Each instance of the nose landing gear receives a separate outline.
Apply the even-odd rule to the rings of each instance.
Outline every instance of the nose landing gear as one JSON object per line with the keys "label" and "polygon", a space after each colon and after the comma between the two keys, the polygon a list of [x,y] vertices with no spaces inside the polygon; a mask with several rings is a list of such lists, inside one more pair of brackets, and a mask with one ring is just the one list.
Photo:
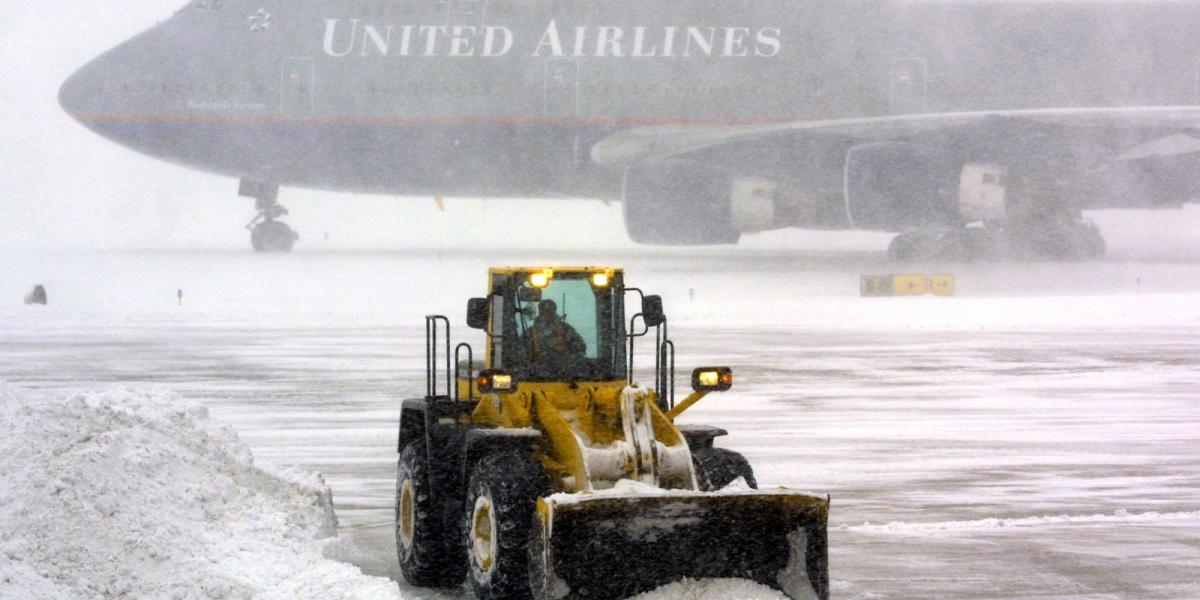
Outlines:
{"label": "nose landing gear", "polygon": [[299,236],[292,228],[278,219],[288,214],[287,209],[277,203],[278,191],[277,185],[242,180],[238,195],[256,198],[256,208],[259,212],[245,227],[251,231],[251,245],[257,253],[286,253],[291,251]]}
{"label": "nose landing gear", "polygon": [[251,232],[251,244],[256,252],[265,253],[286,253],[291,251],[299,236],[290,226],[276,219],[287,214],[287,210],[281,206],[275,205],[269,209],[262,211],[246,226]]}

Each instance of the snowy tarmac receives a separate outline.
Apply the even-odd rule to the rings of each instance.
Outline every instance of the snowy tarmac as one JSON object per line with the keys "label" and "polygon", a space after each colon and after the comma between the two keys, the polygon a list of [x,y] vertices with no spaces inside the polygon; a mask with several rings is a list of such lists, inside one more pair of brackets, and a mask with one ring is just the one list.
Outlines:
{"label": "snowy tarmac", "polygon": [[[738,375],[734,391],[703,401],[686,419],[726,427],[732,434],[719,443],[748,454],[763,487],[785,485],[831,495],[831,574],[836,598],[1200,598],[1200,265],[1166,261],[1063,265],[934,266],[931,270],[959,275],[959,298],[858,299],[858,275],[891,271],[875,254],[723,254],[704,251],[633,257],[563,256],[552,262],[613,262],[627,267],[630,283],[664,295],[683,375],[693,366],[729,363]],[[341,528],[340,558],[398,580],[390,527],[399,401],[423,392],[423,315],[439,311],[455,320],[455,340],[481,341],[460,325],[467,297],[481,293],[487,265],[548,262],[536,252],[479,258],[475,252],[316,253],[267,258],[239,252],[2,253],[0,257],[0,378],[32,390],[67,392],[115,386],[164,389],[207,404],[216,418],[232,423],[259,460],[323,472],[333,490]],[[29,308],[19,301],[33,283],[46,284],[51,305]],[[438,593],[401,586],[404,597],[465,597],[467,592]]]}

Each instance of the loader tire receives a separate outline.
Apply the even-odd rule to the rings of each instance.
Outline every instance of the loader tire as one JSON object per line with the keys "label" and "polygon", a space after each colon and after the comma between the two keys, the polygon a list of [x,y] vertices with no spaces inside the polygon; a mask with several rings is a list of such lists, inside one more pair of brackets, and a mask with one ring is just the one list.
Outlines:
{"label": "loader tire", "polygon": [[399,459],[395,508],[396,526],[396,547],[402,574],[408,584],[421,587],[459,587],[465,575],[465,560],[455,532],[446,527],[440,508],[445,499],[435,497],[431,485],[424,441],[414,441],[405,447]]}
{"label": "loader tire", "polygon": [[540,463],[530,455],[514,452],[503,452],[486,457],[477,464],[471,476],[465,506],[464,543],[468,557],[468,578],[477,598],[481,600],[525,600],[531,598],[528,546],[533,526],[533,518],[537,498],[549,492],[549,481]]}
{"label": "loader tire", "polygon": [[757,485],[752,468],[746,458],[739,453],[723,448],[710,447],[697,449],[692,454],[692,459],[698,485],[701,491],[716,491],[722,489],[742,477],[751,489],[757,489]]}

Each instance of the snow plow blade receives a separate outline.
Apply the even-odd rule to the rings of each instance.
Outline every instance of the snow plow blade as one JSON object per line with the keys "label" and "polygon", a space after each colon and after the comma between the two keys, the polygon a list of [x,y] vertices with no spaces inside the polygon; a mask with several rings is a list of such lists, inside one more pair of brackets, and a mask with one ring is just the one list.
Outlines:
{"label": "snow plow blade", "polygon": [[556,495],[538,500],[534,535],[530,544],[531,583],[536,600],[572,598],[619,600],[681,579],[734,578],[749,579],[782,591],[790,599],[828,599],[827,532],[828,500],[783,490],[746,492],[665,492],[661,495],[617,496],[595,495]]}

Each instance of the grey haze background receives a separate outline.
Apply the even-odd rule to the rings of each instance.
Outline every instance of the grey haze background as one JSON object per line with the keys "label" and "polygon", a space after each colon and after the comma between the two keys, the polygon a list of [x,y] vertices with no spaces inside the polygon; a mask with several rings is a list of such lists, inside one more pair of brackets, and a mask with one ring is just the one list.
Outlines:
{"label": "grey haze background", "polygon": [[[0,189],[4,207],[0,214],[0,248],[248,248],[248,233],[240,227],[252,217],[252,200],[236,197],[236,180],[192,171],[145,157],[108,142],[71,120],[59,108],[55,97],[61,81],[86,61],[177,11],[186,0],[70,0],[63,2],[0,2]],[[293,211],[289,221],[303,235],[298,249],[498,246],[633,249],[624,232],[619,205],[588,202],[447,199],[444,213],[431,198],[404,199],[284,188],[280,202]],[[1200,259],[1200,209],[1192,207],[1180,212],[1143,213],[1115,211],[1093,215],[1108,236],[1112,257]],[[742,248],[850,249],[883,250],[889,235],[783,231],[751,236],[743,241]]]}

